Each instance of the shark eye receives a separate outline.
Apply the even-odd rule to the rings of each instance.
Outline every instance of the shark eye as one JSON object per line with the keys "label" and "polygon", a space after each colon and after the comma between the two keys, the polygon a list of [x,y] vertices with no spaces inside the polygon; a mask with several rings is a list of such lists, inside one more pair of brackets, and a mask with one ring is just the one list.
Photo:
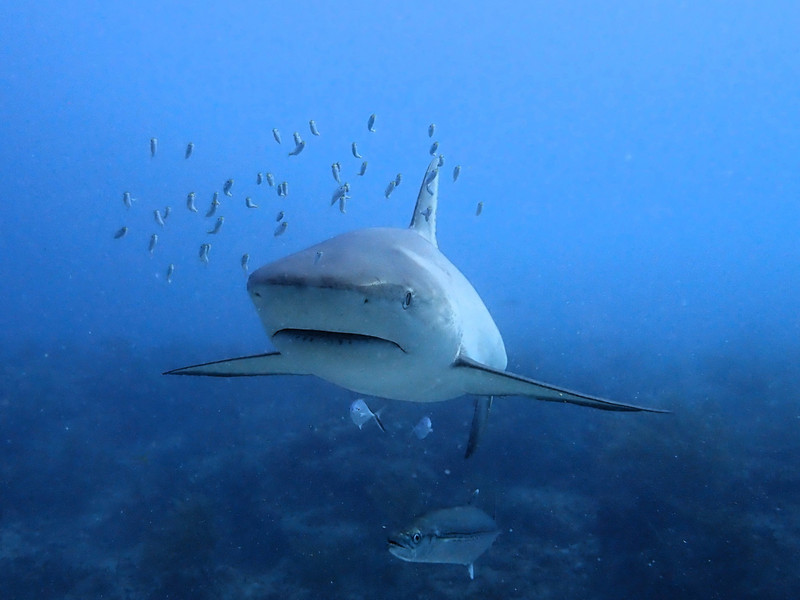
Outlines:
{"label": "shark eye", "polygon": [[406,309],[411,305],[413,296],[412,295],[411,291],[408,291],[404,297],[402,305],[404,310],[405,309]]}
{"label": "shark eye", "polygon": [[412,537],[414,544],[419,544],[419,543],[421,540],[421,536],[419,532],[415,532],[413,536]]}

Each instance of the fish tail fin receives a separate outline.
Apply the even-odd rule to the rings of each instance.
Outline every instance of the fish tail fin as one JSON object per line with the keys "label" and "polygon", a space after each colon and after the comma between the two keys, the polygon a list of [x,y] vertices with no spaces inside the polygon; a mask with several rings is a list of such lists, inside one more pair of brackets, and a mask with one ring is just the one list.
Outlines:
{"label": "fish tail fin", "polygon": [[380,418],[380,414],[382,413],[385,408],[386,407],[384,407],[379,410],[373,413],[373,417],[374,417],[376,423],[381,430],[382,432],[386,433],[386,429]]}

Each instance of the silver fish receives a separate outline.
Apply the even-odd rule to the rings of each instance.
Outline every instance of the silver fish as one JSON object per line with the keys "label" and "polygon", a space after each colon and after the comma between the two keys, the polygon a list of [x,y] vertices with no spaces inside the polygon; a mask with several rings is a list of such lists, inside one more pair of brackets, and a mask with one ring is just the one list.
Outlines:
{"label": "silver fish", "polygon": [[212,230],[207,231],[207,234],[217,234],[221,229],[224,223],[224,217],[220,216],[217,220]]}
{"label": "silver fish", "polygon": [[365,173],[367,169],[368,162],[367,161],[363,161],[359,172],[358,174],[359,176],[363,176]]}
{"label": "silver fish", "polygon": [[438,167],[440,167],[444,166],[445,160],[445,158],[443,154],[440,154],[438,160]]}
{"label": "silver fish", "polygon": [[429,138],[433,137],[436,127],[437,126],[433,123],[432,122],[429,126],[428,131]]}
{"label": "silver fish", "polygon": [[170,206],[166,206],[164,210],[163,216],[164,222],[168,218],[171,213],[171,208]]}
{"label": "silver fish", "polygon": [[194,192],[190,192],[187,196],[187,209],[193,212],[198,212],[196,206],[195,208],[194,202],[196,195]]}
{"label": "silver fish", "polygon": [[385,190],[385,197],[388,199],[394,190],[396,186],[396,184],[395,180],[391,180],[387,186]]}
{"label": "silver fish", "polygon": [[435,156],[437,151],[438,151],[439,143],[434,141],[429,150],[429,152],[431,156]]}
{"label": "silver fish", "polygon": [[332,207],[340,198],[348,193],[350,189],[349,183],[345,182],[344,184],[336,188],[332,196],[330,204]]}
{"label": "silver fish", "polygon": [[302,142],[303,141],[298,131],[293,133],[293,138],[296,145],[300,145]]}
{"label": "silver fish", "polygon": [[311,133],[315,136],[319,136],[320,134],[317,128],[316,124],[314,120],[310,120],[309,122],[309,126]]}
{"label": "silver fish", "polygon": [[168,283],[172,283],[172,276],[174,272],[175,266],[172,262],[168,266],[166,273],[166,282]]}
{"label": "silver fish", "polygon": [[258,208],[258,205],[253,202],[251,198],[249,196],[245,198],[245,203],[247,208],[249,208],[253,209]]}
{"label": "silver fish", "polygon": [[124,192],[123,195],[123,202],[126,207],[130,209],[132,205],[133,200],[132,200],[130,192]]}
{"label": "silver fish", "polygon": [[346,214],[346,204],[347,200],[351,198],[349,195],[344,195],[339,198],[339,209],[342,214]]}
{"label": "silver fish", "polygon": [[263,182],[263,175],[260,171],[258,174],[257,172],[257,185],[261,185]]}
{"label": "silver fish", "polygon": [[245,272],[245,273],[248,272],[249,266],[249,259],[250,257],[248,253],[246,253],[242,255],[240,263],[242,268]]}
{"label": "silver fish", "polygon": [[157,138],[154,137],[150,139],[150,146],[151,158],[152,158],[156,155],[158,142]]}
{"label": "silver fish", "polygon": [[361,429],[363,425],[370,420],[374,419],[376,423],[383,432],[387,432],[379,417],[381,410],[377,411],[377,413],[373,413],[363,399],[357,399],[350,405],[350,416],[353,422]]}
{"label": "silver fish", "polygon": [[340,175],[340,171],[341,167],[339,162],[336,162],[331,165],[332,174],[337,183],[341,183]]}
{"label": "silver fish", "polygon": [[353,142],[351,147],[352,153],[354,157],[359,159],[363,157],[358,153],[357,142]]}
{"label": "silver fish", "polygon": [[205,215],[206,218],[214,216],[217,208],[220,204],[219,199],[218,201],[219,193],[215,192],[213,196],[211,204],[208,211]]}
{"label": "silver fish", "polygon": [[150,255],[152,256],[158,242],[158,235],[154,233],[151,236],[148,248]]}
{"label": "silver fish", "polygon": [[199,254],[199,258],[203,263],[208,264],[209,262],[209,255],[211,244],[209,243],[203,243],[200,247]]}
{"label": "silver fish", "polygon": [[278,222],[282,221],[285,215],[284,211],[279,211],[276,216],[276,222]]}
{"label": "silver fish", "polygon": [[457,164],[454,168],[453,173],[453,182],[457,181],[461,171],[461,166]]}
{"label": "silver fish", "polygon": [[478,203],[476,209],[476,216],[480,216],[482,212],[483,208],[483,202],[481,201],[479,202]]}
{"label": "silver fish", "polygon": [[288,224],[286,221],[282,221],[276,228],[274,232],[274,237],[277,237],[281,235],[286,231]]}
{"label": "silver fish", "polygon": [[396,187],[400,185],[402,180],[402,173],[397,173],[395,180],[395,185]]}
{"label": "silver fish", "polygon": [[490,547],[500,532],[495,522],[488,514],[472,505],[462,506],[432,511],[418,518],[407,528],[388,539],[388,549],[390,553],[404,561],[423,563],[436,563],[459,564],[467,566],[470,578],[474,579],[474,561]]}
{"label": "silver fish", "polygon": [[226,181],[223,187],[223,192],[226,196],[231,197],[232,197],[232,195],[231,190],[234,183],[234,179],[232,178]]}
{"label": "silver fish", "polygon": [[163,227],[165,226],[165,222],[160,210],[156,209],[154,211],[154,218],[157,224]]}
{"label": "silver fish", "polygon": [[280,144],[281,142],[281,138],[279,130],[277,128],[273,128],[272,133],[274,138],[276,142]]}
{"label": "silver fish", "polygon": [[429,416],[423,416],[417,424],[413,427],[412,432],[417,438],[421,440],[425,438],[433,431],[432,426],[431,420]]}
{"label": "silver fish", "polygon": [[128,232],[128,226],[124,226],[117,231],[116,231],[114,235],[114,239],[120,239],[124,237]]}
{"label": "silver fish", "polygon": [[300,154],[303,150],[305,147],[305,141],[301,140],[300,140],[292,151],[287,154],[290,156],[296,156]]}
{"label": "silver fish", "polygon": [[285,197],[288,196],[288,182],[284,181],[279,184],[278,189],[278,193],[281,197]]}
{"label": "silver fish", "polygon": [[368,131],[372,132],[376,132],[375,131],[374,127],[376,119],[376,116],[373,112],[373,114],[371,114],[368,120]]}
{"label": "silver fish", "polygon": [[190,158],[193,152],[194,147],[194,143],[190,142],[187,146],[185,152],[185,159],[186,159]]}
{"label": "silver fish", "polygon": [[273,174],[269,172],[267,172],[265,176],[267,182],[270,187],[274,187],[274,183],[275,183]]}

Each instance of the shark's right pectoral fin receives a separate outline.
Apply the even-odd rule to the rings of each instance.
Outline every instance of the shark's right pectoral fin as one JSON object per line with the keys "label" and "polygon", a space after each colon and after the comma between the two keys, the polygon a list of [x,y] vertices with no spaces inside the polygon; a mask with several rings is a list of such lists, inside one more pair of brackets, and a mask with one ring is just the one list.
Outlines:
{"label": "shark's right pectoral fin", "polygon": [[261,354],[217,361],[180,368],[165,372],[163,374],[224,377],[283,375],[304,375],[309,373],[299,369],[278,352]]}
{"label": "shark's right pectoral fin", "polygon": [[642,407],[620,403],[568,390],[533,380],[523,376],[496,369],[465,357],[459,357],[452,367],[458,369],[464,385],[464,393],[486,396],[524,396],[546,401],[569,403],[610,411],[646,412],[665,413],[670,411]]}

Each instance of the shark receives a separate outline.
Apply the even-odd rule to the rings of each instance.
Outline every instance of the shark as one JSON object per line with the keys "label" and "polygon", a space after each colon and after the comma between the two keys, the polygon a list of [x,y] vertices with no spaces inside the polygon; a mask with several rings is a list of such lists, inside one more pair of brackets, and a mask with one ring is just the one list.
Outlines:
{"label": "shark", "polygon": [[609,400],[544,383],[506,370],[508,360],[502,336],[486,305],[468,279],[440,252],[436,236],[439,178],[437,157],[427,167],[408,228],[375,227],[346,232],[260,267],[249,276],[246,288],[275,351],[194,365],[171,370],[164,374],[224,377],[290,375],[313,375],[359,394],[420,403],[443,401],[470,395],[475,397],[473,418],[465,454],[467,458],[474,453],[485,430],[494,396],[520,396],[546,401],[579,405],[608,411],[669,412]]}

